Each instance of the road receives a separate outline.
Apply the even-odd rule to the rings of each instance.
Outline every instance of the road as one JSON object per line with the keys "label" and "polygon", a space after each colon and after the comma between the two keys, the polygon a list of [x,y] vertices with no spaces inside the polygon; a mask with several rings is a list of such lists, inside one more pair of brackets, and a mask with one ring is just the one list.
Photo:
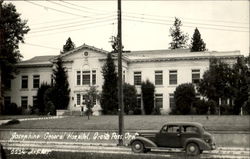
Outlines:
{"label": "road", "polygon": [[[64,144],[52,143],[48,144],[40,143],[26,143],[22,142],[18,143],[2,143],[7,153],[8,158],[30,158],[28,157],[35,158],[46,158],[61,159],[60,154],[64,154],[63,156],[67,158],[73,158],[69,155],[74,155],[77,153],[84,154],[84,156],[90,155],[93,159],[96,154],[98,159],[101,157],[103,159],[107,158],[107,159],[111,156],[118,156],[114,158],[120,158],[126,156],[126,158],[137,159],[158,158],[156,159],[167,158],[193,158],[195,157],[187,157],[184,152],[178,149],[174,149],[154,150],[145,154],[137,154],[132,152],[130,148],[126,146],[120,147],[113,145],[102,145],[94,144],[96,145],[90,144]],[[204,151],[200,156],[194,158],[218,158],[235,159],[235,158],[242,159],[250,159],[250,148],[236,148],[224,147],[220,147],[216,150],[210,151]],[[45,157],[49,155],[51,157]]]}

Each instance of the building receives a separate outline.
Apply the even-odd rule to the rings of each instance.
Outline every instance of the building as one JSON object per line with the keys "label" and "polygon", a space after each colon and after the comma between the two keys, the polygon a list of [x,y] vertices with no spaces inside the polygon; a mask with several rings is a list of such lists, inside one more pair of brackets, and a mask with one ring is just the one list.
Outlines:
{"label": "building", "polygon": [[[237,58],[241,56],[239,51],[217,52],[213,51],[199,52],[191,52],[187,49],[179,49],[177,50],[160,50],[134,51],[128,52],[123,54],[123,77],[125,82],[135,85],[137,92],[138,105],[141,105],[141,94],[140,85],[142,81],[150,80],[151,82],[155,84],[155,104],[160,107],[162,113],[168,113],[174,104],[173,95],[175,89],[179,84],[186,83],[197,83],[200,79],[205,71],[209,68],[209,59],[213,57],[219,58],[230,64],[235,63]],[[70,96],[69,109],[73,111],[79,111],[81,110],[83,98],[86,90],[91,86],[96,86],[99,91],[101,91],[103,80],[102,71],[102,67],[105,62],[108,53],[109,52],[98,48],[84,44],[83,46],[78,47],[73,50],[61,55],[64,67],[66,67],[68,74],[68,79],[71,91]],[[5,94],[5,103],[15,103],[19,106],[26,107],[29,105],[34,105],[36,101],[36,93],[41,83],[46,82],[49,84],[53,82],[52,75],[55,59],[59,56],[37,56],[29,60],[21,62],[17,64],[19,72],[15,79],[11,80],[10,89]],[[98,100],[93,110],[95,114],[99,114],[101,109]],[[115,63],[117,63],[117,56],[114,56]]]}

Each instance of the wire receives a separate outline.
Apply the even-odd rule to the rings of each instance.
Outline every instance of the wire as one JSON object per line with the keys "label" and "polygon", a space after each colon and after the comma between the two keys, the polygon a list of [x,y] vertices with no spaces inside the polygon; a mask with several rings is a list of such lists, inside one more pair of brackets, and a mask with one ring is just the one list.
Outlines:
{"label": "wire", "polygon": [[98,12],[94,12],[96,13],[100,13],[101,11],[101,13],[106,12],[107,12],[107,11],[96,9],[91,8],[79,5],[74,4],[69,2],[67,2],[63,0],[58,0],[64,3],[69,4],[69,5],[78,7],[82,9],[83,8],[90,10],[93,12],[94,10]]}
{"label": "wire", "polygon": [[92,22],[79,24],[75,25],[66,26],[54,28],[48,29],[37,31],[32,32],[29,34],[33,34],[42,32],[51,31],[55,30],[68,28],[80,26],[84,25],[88,25],[100,23],[111,21],[114,21],[114,18],[110,18],[112,19],[107,19],[99,21]]}
{"label": "wire", "polygon": [[29,39],[32,38],[39,37],[43,36],[52,35],[63,33],[68,32],[72,32],[80,30],[82,30],[87,29],[92,28],[90,29],[104,26],[110,25],[117,24],[115,23],[106,23],[108,24],[103,24],[99,25],[89,26],[87,27],[74,29],[68,30],[57,32],[55,32],[47,34],[43,34],[35,35],[31,37],[25,37]]}
{"label": "wire", "polygon": [[[36,28],[31,28],[32,30],[36,30],[48,28],[51,28],[59,26],[69,25],[77,23],[77,24],[82,23],[84,22],[81,20],[77,19],[79,20],[73,22],[67,23],[63,23],[54,25],[50,25]],[[85,22],[87,22],[101,19],[101,20],[105,19],[109,20],[107,19],[114,18],[114,15],[110,15],[112,16],[100,17],[96,18],[83,21]]]}
{"label": "wire", "polygon": [[39,6],[43,8],[47,8],[58,12],[70,15],[72,15],[80,17],[88,17],[90,16],[85,16],[81,15],[68,12],[60,10],[53,8],[38,4],[34,2],[32,2],[28,0],[23,0],[26,2],[30,3],[34,5]]}
{"label": "wire", "polygon": [[[234,23],[245,24],[249,24],[249,22],[229,21],[219,20],[203,19],[198,19],[192,18],[180,17],[183,19],[188,19],[194,21],[205,21],[205,22],[209,21],[213,22],[228,23]],[[123,12],[121,13],[136,15],[148,16],[153,17],[158,17],[156,18],[160,17],[165,18],[169,18],[173,19],[176,17],[168,16],[157,15],[151,14],[145,14],[133,12]]]}
{"label": "wire", "polygon": [[[142,22],[154,24],[168,25],[172,25],[172,24],[160,22],[156,22],[141,20],[136,20],[127,18],[123,18],[124,20],[138,22]],[[216,30],[227,31],[243,32],[250,32],[248,31],[239,30],[225,29],[214,28],[204,27],[200,27],[199,25],[199,28],[208,29]],[[183,25],[183,27],[189,27],[193,28],[197,26],[185,25]]]}
{"label": "wire", "polygon": [[[215,24],[201,23],[185,22],[188,24],[196,24],[201,25],[216,26],[223,27],[238,28],[243,28],[247,29],[250,27],[236,26],[223,25]],[[164,22],[165,21],[169,21],[170,23],[170,20],[166,20],[154,18],[152,18],[138,17],[134,16],[124,15],[126,17],[135,18],[139,19],[137,18],[143,19],[152,20]]]}
{"label": "wire", "polygon": [[51,46],[46,46],[38,44],[34,44],[25,42],[26,43],[22,43],[24,44],[38,47],[46,48],[56,50],[61,50],[59,48],[49,47]]}

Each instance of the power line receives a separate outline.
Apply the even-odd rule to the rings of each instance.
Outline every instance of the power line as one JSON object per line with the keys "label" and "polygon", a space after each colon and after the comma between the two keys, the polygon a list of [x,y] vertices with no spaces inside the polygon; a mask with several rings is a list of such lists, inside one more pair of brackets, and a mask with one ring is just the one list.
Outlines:
{"label": "power line", "polygon": [[113,25],[117,23],[106,23],[108,24],[103,24],[99,25],[89,26],[87,27],[74,29],[61,31],[60,32],[56,32],[45,34],[44,33],[32,36],[33,37],[25,37],[29,39],[32,38],[44,36],[50,35],[54,35],[67,32],[74,32],[75,31],[89,29],[90,28],[91,29],[104,26]]}
{"label": "power line", "polygon": [[49,47],[51,46],[46,46],[38,44],[34,44],[25,42],[26,43],[22,43],[24,44],[38,47],[46,48],[56,50],[61,50],[59,48]]}
{"label": "power line", "polygon": [[36,28],[30,28],[33,30],[39,30],[47,28],[51,28],[59,26],[63,26],[67,25],[76,24],[77,22],[77,24],[85,22],[93,21],[101,19],[102,20],[106,19],[107,20],[111,18],[111,17],[114,18],[114,15],[110,15],[112,16],[100,17],[96,18],[83,21],[78,19],[78,20],[73,22],[67,23],[63,23],[54,25],[50,25]]}
{"label": "power line", "polygon": [[[250,27],[236,26],[222,25],[216,24],[202,23],[187,22],[185,23],[190,24],[196,24],[200,25],[215,26],[223,27],[236,28],[243,28],[247,29]],[[137,18],[143,19],[152,20],[159,21],[163,21],[161,22],[166,21],[172,22],[172,21],[163,19],[151,18],[139,17],[133,16],[125,15],[125,17],[135,18],[139,19]]]}
{"label": "power line", "polygon": [[73,3],[67,2],[63,0],[58,0],[64,3],[69,4],[69,5],[78,7],[82,9],[83,8],[90,10],[93,12],[94,11],[98,11],[94,13],[99,13],[102,12],[100,13],[107,12],[107,11],[97,9],[86,7],[81,5],[77,5]]}
{"label": "power line", "polygon": [[[249,24],[249,22],[245,22],[233,21],[217,20],[213,19],[215,20],[207,19],[199,19],[191,18],[183,17],[179,17],[183,19],[188,19],[194,21],[203,21],[207,22],[207,21],[223,23],[234,23],[245,24]],[[173,19],[176,17],[168,16],[159,15],[149,14],[140,13],[132,12],[122,12],[125,14],[140,15],[144,16],[157,17],[157,18],[160,17],[165,18],[169,18]]]}
{"label": "power line", "polygon": [[112,19],[107,19],[99,21],[92,22],[79,24],[75,25],[66,26],[54,28],[48,29],[37,31],[30,33],[31,34],[39,33],[42,32],[51,31],[55,30],[68,28],[80,26],[84,25],[88,25],[100,23],[111,21],[114,21],[116,19],[114,18],[110,18]]}
{"label": "power line", "polygon": [[[54,4],[65,7],[66,8],[68,8],[72,10],[77,10],[85,13],[85,12],[93,14],[96,14],[96,12],[85,10],[84,11],[81,6],[81,9],[79,9],[75,7],[71,7],[67,5],[63,5],[63,4],[48,0],[45,1],[47,1]],[[63,1],[62,0],[62,2],[63,2]]]}
{"label": "power line", "polygon": [[[142,20],[138,20],[126,18],[123,18],[124,20],[138,22],[142,22],[154,24],[167,25],[173,25],[169,23],[158,22],[155,22]],[[215,30],[228,31],[243,32],[250,32],[248,31],[239,30],[225,29],[213,28],[207,27],[203,27],[199,26],[198,28],[209,29]],[[187,25],[183,25],[183,27],[189,27],[193,28],[198,26]]]}
{"label": "power line", "polygon": [[76,14],[64,11],[60,10],[50,7],[49,7],[42,5],[36,3],[28,0],[23,0],[34,5],[39,6],[43,8],[47,8],[58,12],[70,15],[82,17],[87,17],[89,16],[85,16],[78,14]]}

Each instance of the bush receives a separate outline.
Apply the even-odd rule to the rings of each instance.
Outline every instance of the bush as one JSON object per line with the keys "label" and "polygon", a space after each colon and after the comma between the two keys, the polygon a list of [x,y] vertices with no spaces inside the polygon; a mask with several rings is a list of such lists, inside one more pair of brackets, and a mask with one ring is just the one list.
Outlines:
{"label": "bush", "polygon": [[4,124],[4,125],[8,125],[19,124],[20,122],[20,121],[16,119],[13,119],[11,120]]}
{"label": "bush", "polygon": [[134,115],[141,115],[142,113],[142,112],[141,108],[135,108],[134,113]]}
{"label": "bush", "polygon": [[5,114],[8,115],[20,115],[21,113],[21,108],[18,107],[16,103],[12,103],[8,105],[6,105],[5,110]]}
{"label": "bush", "polygon": [[161,115],[161,113],[160,108],[156,106],[153,111],[152,114],[153,115]]}
{"label": "bush", "polygon": [[173,111],[173,114],[175,111],[175,113],[183,115],[189,114],[191,113],[191,109],[192,105],[195,100],[195,89],[193,84],[189,83],[184,83],[186,84],[182,84],[177,87],[174,93],[174,97],[176,104],[176,110]]}
{"label": "bush", "polygon": [[196,100],[193,105],[193,106],[195,109],[195,113],[199,115],[204,115],[208,113],[209,105],[208,106],[209,103],[204,100],[199,100],[201,99],[197,100]]}
{"label": "bush", "polygon": [[153,83],[152,83],[148,80],[145,81],[147,82],[142,82],[141,86],[142,96],[144,98],[142,98],[145,114],[149,115],[152,114],[154,107],[154,99],[155,87]]}
{"label": "bush", "polygon": [[56,115],[56,109],[54,105],[51,101],[47,101],[49,102],[46,102],[45,107],[45,113],[51,115]]}

